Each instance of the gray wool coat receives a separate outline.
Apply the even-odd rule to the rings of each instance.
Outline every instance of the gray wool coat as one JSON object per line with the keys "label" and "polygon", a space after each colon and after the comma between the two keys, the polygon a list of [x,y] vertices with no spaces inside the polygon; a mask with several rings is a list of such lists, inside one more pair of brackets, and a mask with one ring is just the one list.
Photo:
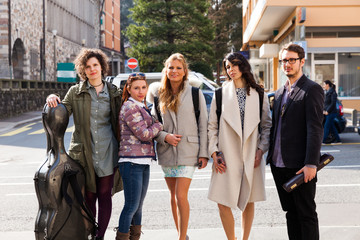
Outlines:
{"label": "gray wool coat", "polygon": [[[166,166],[176,166],[180,165],[193,166],[197,164],[199,156],[200,157],[208,158],[208,149],[207,126],[208,117],[205,99],[201,91],[199,91],[199,108],[200,112],[199,123],[199,127],[197,124],[194,112],[192,97],[191,87],[188,81],[186,81],[184,89],[180,96],[181,103],[177,113],[169,110],[161,114],[163,121],[163,129],[155,139],[157,142],[156,146],[159,165]],[[175,147],[165,142],[165,136],[170,133],[182,135],[182,138],[178,145]],[[158,95],[158,90],[161,85],[154,85],[154,88],[149,88],[147,99],[148,101],[153,102],[153,97]],[[152,108],[151,114],[157,119],[157,115],[154,108]]]}

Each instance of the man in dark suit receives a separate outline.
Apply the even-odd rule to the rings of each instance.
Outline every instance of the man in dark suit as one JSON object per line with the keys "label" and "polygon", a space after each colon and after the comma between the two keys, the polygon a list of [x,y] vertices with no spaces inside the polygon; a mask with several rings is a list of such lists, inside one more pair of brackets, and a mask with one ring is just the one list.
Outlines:
{"label": "man in dark suit", "polygon": [[[281,68],[288,78],[284,86],[276,91],[275,96],[272,117],[272,125],[270,137],[270,147],[266,163],[270,163],[272,172],[282,207],[286,214],[289,240],[319,240],[319,231],[315,200],[317,167],[319,163],[323,131],[322,125],[323,117],[324,93],[322,87],[318,84],[305,76],[302,71],[305,61],[305,54],[303,48],[298,45],[289,43],[280,52],[280,60]],[[290,193],[286,192],[281,186],[295,175],[304,172],[304,183]]]}

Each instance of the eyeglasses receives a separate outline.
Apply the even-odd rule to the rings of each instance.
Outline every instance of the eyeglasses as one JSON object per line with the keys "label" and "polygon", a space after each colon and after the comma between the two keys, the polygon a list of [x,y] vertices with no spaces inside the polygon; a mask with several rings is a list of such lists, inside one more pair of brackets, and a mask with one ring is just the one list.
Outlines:
{"label": "eyeglasses", "polygon": [[279,60],[279,63],[285,65],[287,63],[291,64],[295,64],[296,61],[302,59],[300,58],[288,58],[290,59],[285,59]]}
{"label": "eyeglasses", "polygon": [[138,73],[132,73],[129,75],[129,79],[132,78],[145,79],[145,74],[141,72],[136,72]]}

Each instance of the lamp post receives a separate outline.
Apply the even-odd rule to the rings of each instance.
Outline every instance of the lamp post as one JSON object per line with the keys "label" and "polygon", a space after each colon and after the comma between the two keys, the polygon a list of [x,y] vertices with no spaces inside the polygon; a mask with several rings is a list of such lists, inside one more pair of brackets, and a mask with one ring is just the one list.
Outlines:
{"label": "lamp post", "polygon": [[54,49],[54,55],[53,59],[54,63],[54,80],[56,80],[56,74],[57,76],[56,72],[57,68],[56,57],[56,43],[57,31],[55,28],[53,31],[52,29],[53,37],[53,41],[54,45],[53,43]]}
{"label": "lamp post", "polygon": [[114,75],[114,51],[111,51],[111,71],[113,77]]}

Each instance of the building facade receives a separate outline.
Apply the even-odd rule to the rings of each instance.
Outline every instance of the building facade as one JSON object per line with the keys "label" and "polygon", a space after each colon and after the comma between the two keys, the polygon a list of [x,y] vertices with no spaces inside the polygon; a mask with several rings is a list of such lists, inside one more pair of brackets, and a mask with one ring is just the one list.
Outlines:
{"label": "building facade", "polygon": [[283,74],[278,63],[278,53],[282,46],[290,42],[295,42],[304,47],[306,54],[306,62],[303,71],[309,78],[321,84],[325,80],[330,80],[335,83],[339,96],[345,107],[360,110],[360,0],[319,0],[315,1],[309,0],[294,0],[290,1],[280,0],[243,0],[243,45],[242,50],[250,50],[250,62],[256,75],[260,78],[267,90],[275,90],[282,86],[286,78]]}
{"label": "building facade", "polygon": [[57,63],[61,63],[72,62],[82,47],[98,48],[100,45],[100,0],[78,0],[74,1],[68,0],[29,0],[25,1],[19,0],[0,0],[0,78],[7,78],[50,81],[56,81],[56,77]]}
{"label": "building facade", "polygon": [[120,66],[122,63],[120,44],[121,39],[120,32],[120,0],[102,0],[103,2],[101,17],[101,49],[109,56],[110,60],[110,65],[111,69],[109,75],[116,76],[120,71]]}

